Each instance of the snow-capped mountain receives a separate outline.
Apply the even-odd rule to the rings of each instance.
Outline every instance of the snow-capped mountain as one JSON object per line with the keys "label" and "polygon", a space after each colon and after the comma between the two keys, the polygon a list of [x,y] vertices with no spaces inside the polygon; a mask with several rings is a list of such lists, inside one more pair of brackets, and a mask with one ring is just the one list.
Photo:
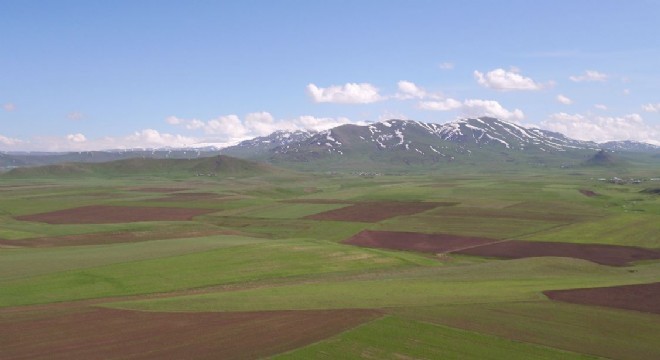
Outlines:
{"label": "snow-capped mountain", "polygon": [[139,149],[112,151],[35,154],[0,154],[0,169],[24,166],[50,164],[65,162],[100,162],[131,158],[196,158],[216,155],[220,153],[236,157],[275,162],[285,165],[289,163],[312,163],[318,160],[328,160],[336,164],[351,164],[355,166],[371,164],[376,168],[383,164],[429,164],[454,162],[482,166],[508,163],[538,166],[550,166],[582,163],[600,149],[625,153],[648,153],[653,159],[660,158],[660,146],[631,141],[619,141],[600,144],[572,139],[562,134],[487,117],[462,119],[444,124],[430,123],[408,120],[392,120],[364,125],[347,124],[323,131],[277,131],[269,135],[246,140],[236,145],[220,149],[210,144],[187,149]]}
{"label": "snow-capped mountain", "polygon": [[297,130],[293,131],[279,130],[267,136],[258,137],[240,142],[240,143],[234,146],[228,147],[222,150],[223,154],[235,155],[253,157],[257,157],[269,154],[272,149],[294,143],[303,142],[315,135],[317,132],[310,130]]}
{"label": "snow-capped mountain", "polygon": [[531,151],[558,152],[579,149],[598,149],[596,143],[573,140],[561,134],[534,128],[528,128],[512,123],[492,118],[474,118],[459,120],[445,124],[438,124],[407,120],[391,120],[362,126],[354,125],[345,125],[317,133],[310,137],[273,147],[272,152],[280,155],[305,152],[323,153],[341,155],[356,150],[362,151],[370,149],[376,151],[407,151],[419,154],[445,157],[457,154],[468,154],[479,149],[499,150],[512,152]]}
{"label": "snow-capped mountain", "polygon": [[[542,164],[550,157],[561,163],[560,158],[571,157],[576,160],[602,148],[597,143],[572,139],[562,134],[536,128],[530,128],[494,118],[484,117],[457,120],[446,124],[427,123],[409,120],[392,120],[364,125],[343,125],[329,130],[317,132],[277,132],[268,136],[245,141],[237,146],[228,148],[222,151],[231,155],[266,159],[281,162],[307,162],[323,159],[347,160],[356,163],[360,161],[417,163],[462,161],[471,163],[480,159],[509,162]],[[633,147],[631,141],[619,144],[619,149],[624,150],[624,145],[632,151],[647,149],[640,143]]]}

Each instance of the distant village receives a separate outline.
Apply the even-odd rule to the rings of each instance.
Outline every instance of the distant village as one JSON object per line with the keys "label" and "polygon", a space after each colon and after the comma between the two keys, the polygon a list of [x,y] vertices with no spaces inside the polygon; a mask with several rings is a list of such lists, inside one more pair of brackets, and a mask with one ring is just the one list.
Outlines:
{"label": "distant village", "polygon": [[627,179],[617,177],[613,177],[611,178],[599,178],[598,181],[621,185],[628,184],[640,184],[646,181],[660,181],[660,178],[651,178],[647,179],[639,178],[625,178]]}

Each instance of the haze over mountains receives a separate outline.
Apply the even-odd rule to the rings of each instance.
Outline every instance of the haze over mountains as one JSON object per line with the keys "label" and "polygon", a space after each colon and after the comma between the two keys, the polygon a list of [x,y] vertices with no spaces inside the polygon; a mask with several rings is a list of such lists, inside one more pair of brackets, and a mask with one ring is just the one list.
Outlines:
{"label": "haze over mountains", "polygon": [[383,163],[411,165],[418,164],[467,163],[475,165],[489,161],[528,164],[543,166],[550,164],[584,160],[600,150],[621,152],[642,153],[657,158],[660,153],[660,146],[632,141],[615,141],[600,144],[572,139],[562,134],[536,128],[529,128],[510,122],[488,117],[462,119],[444,124],[428,123],[409,120],[392,120],[364,125],[343,125],[324,131],[277,131],[267,136],[254,138],[229,147],[141,149],[92,152],[52,153],[0,153],[0,166],[6,168],[72,162],[102,162],[132,158],[187,159],[223,154],[241,158],[261,160],[281,164],[314,163],[379,164]]}

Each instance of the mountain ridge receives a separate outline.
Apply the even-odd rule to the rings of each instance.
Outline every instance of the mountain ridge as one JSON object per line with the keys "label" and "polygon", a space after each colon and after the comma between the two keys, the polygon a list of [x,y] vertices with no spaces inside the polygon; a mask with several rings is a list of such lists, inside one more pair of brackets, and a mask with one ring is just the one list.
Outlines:
{"label": "mountain ridge", "polygon": [[572,139],[560,133],[522,125],[490,117],[460,119],[443,124],[395,119],[362,125],[346,124],[322,131],[302,130],[288,131],[280,130],[267,135],[245,140],[236,145],[223,148],[208,146],[204,148],[173,148],[57,153],[0,153],[0,168],[10,169],[16,167],[56,164],[68,162],[81,162],[92,163],[134,158],[194,159],[222,154],[240,158],[271,162],[277,164],[296,164],[320,162],[363,164],[393,163],[414,164],[438,164],[454,162],[476,164],[478,158],[483,158],[485,162],[526,163],[542,166],[549,164],[580,163],[600,150],[620,152],[648,153],[660,159],[660,146],[634,141],[612,141],[600,144],[593,142]]}

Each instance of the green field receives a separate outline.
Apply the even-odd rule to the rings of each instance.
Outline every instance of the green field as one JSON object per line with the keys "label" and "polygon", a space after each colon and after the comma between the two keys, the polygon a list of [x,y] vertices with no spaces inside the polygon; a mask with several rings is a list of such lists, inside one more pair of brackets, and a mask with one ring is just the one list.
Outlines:
{"label": "green field", "polygon": [[[503,240],[522,240],[632,246],[660,250],[660,196],[641,191],[651,183],[616,185],[595,180],[601,173],[563,174],[535,172],[500,175],[428,174],[363,177],[348,173],[320,174],[285,171],[264,174],[259,167],[233,177],[193,178],[164,166],[151,175],[92,177],[61,177],[46,173],[37,178],[0,178],[0,328],[45,316],[52,317],[93,307],[151,313],[238,312],[364,309],[380,311],[380,317],[326,338],[271,356],[284,359],[339,358],[392,359],[458,358],[463,359],[568,359],[577,358],[660,359],[660,314],[556,302],[543,295],[543,291],[660,282],[660,260],[646,260],[619,268],[568,257],[541,257],[510,260],[453,254],[436,254],[350,246],[341,242],[364,230],[435,233]],[[20,216],[93,205],[168,207],[211,209],[210,213],[184,221],[158,221],[100,224],[51,224],[17,220]],[[442,202],[446,205],[414,214],[372,222],[311,220],[305,217],[364,201]],[[0,358],[3,346],[11,334],[0,332]],[[578,190],[593,190],[598,196],[587,197]],[[97,174],[107,169],[90,167]]]}

